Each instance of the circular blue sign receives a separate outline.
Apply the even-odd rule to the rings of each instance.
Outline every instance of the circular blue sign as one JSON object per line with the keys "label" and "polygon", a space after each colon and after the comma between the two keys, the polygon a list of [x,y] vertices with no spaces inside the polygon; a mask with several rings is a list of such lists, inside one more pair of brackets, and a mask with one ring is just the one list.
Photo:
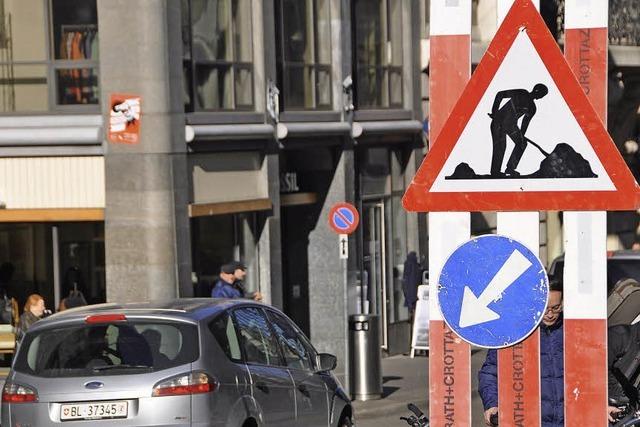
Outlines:
{"label": "circular blue sign", "polygon": [[355,221],[355,217],[353,213],[349,208],[345,207],[341,207],[336,210],[333,216],[334,225],[338,228],[343,230],[347,230],[353,225]]}
{"label": "circular blue sign", "polygon": [[544,267],[536,255],[524,245],[508,237],[496,235],[484,235],[473,239],[458,247],[449,257],[443,267],[438,280],[438,302],[445,321],[450,328],[465,341],[477,346],[487,348],[501,348],[513,345],[523,340],[536,329],[545,313],[549,288],[547,275]]}

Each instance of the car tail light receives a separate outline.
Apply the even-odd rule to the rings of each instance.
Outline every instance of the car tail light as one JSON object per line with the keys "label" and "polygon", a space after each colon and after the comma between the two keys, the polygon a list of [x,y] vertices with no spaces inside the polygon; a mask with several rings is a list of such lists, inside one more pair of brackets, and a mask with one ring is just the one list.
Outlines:
{"label": "car tail light", "polygon": [[208,375],[202,372],[194,372],[174,377],[162,381],[156,384],[153,389],[152,396],[156,397],[199,394],[211,392],[215,391],[218,387],[218,383]]}
{"label": "car tail light", "polygon": [[38,399],[36,391],[31,387],[10,382],[6,382],[4,386],[2,392],[2,403],[26,403],[37,402]]}
{"label": "car tail light", "polygon": [[122,314],[100,314],[98,315],[90,315],[85,318],[85,323],[90,324],[107,323],[127,321],[126,315]]}

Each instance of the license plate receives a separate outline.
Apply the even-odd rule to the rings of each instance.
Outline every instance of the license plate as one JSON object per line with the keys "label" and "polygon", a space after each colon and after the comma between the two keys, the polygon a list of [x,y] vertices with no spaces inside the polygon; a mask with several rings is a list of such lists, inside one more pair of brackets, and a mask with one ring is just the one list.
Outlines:
{"label": "license plate", "polygon": [[92,402],[72,404],[62,404],[60,417],[61,421],[91,419],[127,418],[128,414],[128,402],[124,401],[112,401],[110,402]]}

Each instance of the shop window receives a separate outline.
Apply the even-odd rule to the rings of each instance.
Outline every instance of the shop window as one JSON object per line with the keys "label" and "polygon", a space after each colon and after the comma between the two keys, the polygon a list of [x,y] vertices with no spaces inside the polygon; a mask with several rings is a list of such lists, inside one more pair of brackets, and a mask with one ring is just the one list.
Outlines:
{"label": "shop window", "polygon": [[278,73],[279,85],[283,90],[283,101],[280,106],[285,110],[331,109],[331,52],[330,7],[329,0],[281,0],[277,3],[278,21]]}
{"label": "shop window", "polygon": [[256,213],[239,213],[238,214],[216,215],[192,219],[193,266],[198,282],[195,291],[196,296],[206,297],[211,295],[211,289],[218,277],[222,265],[233,260],[241,260],[247,267],[244,288],[247,293],[259,290],[259,282]]}
{"label": "shop window", "polygon": [[250,110],[254,107],[253,80],[252,13],[250,0],[182,0],[182,22],[184,87],[185,108],[189,111]]}
{"label": "shop window", "polygon": [[0,4],[0,112],[33,112],[57,109],[82,108],[89,106],[98,111],[99,90],[98,81],[98,37],[96,0],[53,0],[30,2],[18,0],[6,0]]}
{"label": "shop window", "polygon": [[355,0],[353,14],[355,33],[355,54],[356,102],[359,109],[403,108],[403,60],[402,37],[402,0]]}

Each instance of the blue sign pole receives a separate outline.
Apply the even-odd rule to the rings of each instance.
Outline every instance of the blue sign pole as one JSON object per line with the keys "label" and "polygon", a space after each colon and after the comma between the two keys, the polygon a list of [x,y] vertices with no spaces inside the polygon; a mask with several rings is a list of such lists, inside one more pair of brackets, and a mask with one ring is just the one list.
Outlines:
{"label": "blue sign pole", "polygon": [[445,321],[453,331],[466,341],[476,346],[488,348],[501,348],[511,346],[525,339],[539,324],[545,312],[549,290],[547,277],[545,269],[538,257],[524,245],[510,238],[497,235],[485,235],[473,239],[460,246],[448,258],[441,272],[438,282],[438,302]]}

